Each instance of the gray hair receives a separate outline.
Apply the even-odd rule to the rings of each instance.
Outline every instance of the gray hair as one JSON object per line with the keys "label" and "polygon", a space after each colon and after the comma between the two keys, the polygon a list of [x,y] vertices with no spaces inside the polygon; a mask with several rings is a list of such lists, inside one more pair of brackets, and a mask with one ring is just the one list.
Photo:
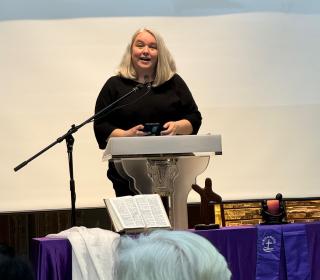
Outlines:
{"label": "gray hair", "polygon": [[122,237],[118,247],[118,254],[116,258],[114,270],[115,274],[115,280],[145,280],[143,279],[153,280],[230,280],[231,274],[224,258],[209,241],[197,234],[186,231],[170,231],[160,230],[152,232],[148,235],[141,234],[137,237]]}
{"label": "gray hair", "polygon": [[147,28],[141,28],[134,33],[132,37],[131,41],[128,45],[119,66],[118,73],[122,77],[135,80],[137,78],[137,74],[132,63],[131,54],[132,56],[132,46],[137,35],[143,32],[147,32],[156,38],[158,53],[158,59],[156,69],[155,78],[152,86],[157,86],[165,82],[171,78],[176,72],[176,68],[175,63],[170,53],[165,44],[163,39],[158,33]]}

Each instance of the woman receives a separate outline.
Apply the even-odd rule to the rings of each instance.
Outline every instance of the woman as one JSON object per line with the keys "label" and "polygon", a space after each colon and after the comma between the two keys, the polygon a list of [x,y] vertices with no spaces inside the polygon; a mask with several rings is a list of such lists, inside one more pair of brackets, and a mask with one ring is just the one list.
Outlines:
{"label": "woman", "polygon": [[[119,102],[112,108],[110,113],[94,121],[94,127],[95,134],[100,150],[105,148],[109,137],[145,136],[147,133],[143,131],[145,123],[161,123],[161,135],[177,135],[196,134],[200,128],[201,122],[201,115],[188,87],[183,80],[176,72],[175,64],[170,53],[166,47],[162,38],[155,32],[149,29],[144,28],[137,31],[133,36],[131,42],[128,46],[124,55],[118,71],[118,75],[114,76],[107,80],[100,93],[97,100],[95,110],[97,112],[101,110],[126,94],[138,85],[139,89]],[[133,194],[129,187],[129,183],[118,174],[111,160],[109,163],[108,178],[112,181],[117,196],[129,195]],[[151,89],[144,85],[151,84]]]}

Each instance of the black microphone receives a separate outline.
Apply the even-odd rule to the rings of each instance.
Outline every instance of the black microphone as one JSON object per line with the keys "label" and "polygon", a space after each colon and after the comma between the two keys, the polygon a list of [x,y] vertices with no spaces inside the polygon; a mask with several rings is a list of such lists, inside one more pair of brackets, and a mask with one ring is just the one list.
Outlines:
{"label": "black microphone", "polygon": [[144,75],[144,86],[146,86],[149,91],[151,87],[151,85],[152,84],[149,80],[149,75]]}
{"label": "black microphone", "polygon": [[[90,122],[99,120],[116,109],[133,104],[131,103],[125,104],[121,106],[115,107],[114,106],[118,104],[121,101],[125,99],[130,95],[136,92],[146,86],[147,88],[146,92],[139,98],[134,101],[133,103],[145,96],[147,94],[148,94],[151,88],[151,83],[146,83],[148,84],[138,84],[128,92],[101,110],[97,112],[92,116],[88,119],[83,122],[79,125],[75,126],[76,125],[72,125],[72,127],[69,131],[45,148],[27,160],[21,163],[13,169],[16,172],[26,165],[31,161],[58,143],[62,142],[65,138],[67,141],[67,137],[72,135],[74,133],[80,128]],[[147,80],[149,75],[145,75],[145,80]]]}
{"label": "black microphone", "polygon": [[138,90],[144,87],[146,85],[142,84],[136,84],[138,85],[133,88],[132,89],[130,92],[130,94],[137,91]]}

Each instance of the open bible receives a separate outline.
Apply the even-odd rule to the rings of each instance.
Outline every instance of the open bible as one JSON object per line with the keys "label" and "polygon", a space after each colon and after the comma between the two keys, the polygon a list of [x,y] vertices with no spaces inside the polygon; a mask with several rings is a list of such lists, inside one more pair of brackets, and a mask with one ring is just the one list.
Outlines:
{"label": "open bible", "polygon": [[160,228],[164,229],[165,228],[170,229],[171,225],[159,194],[143,194],[132,196],[116,197],[104,199],[104,202],[106,206],[115,229],[118,232],[141,232],[153,229]]}

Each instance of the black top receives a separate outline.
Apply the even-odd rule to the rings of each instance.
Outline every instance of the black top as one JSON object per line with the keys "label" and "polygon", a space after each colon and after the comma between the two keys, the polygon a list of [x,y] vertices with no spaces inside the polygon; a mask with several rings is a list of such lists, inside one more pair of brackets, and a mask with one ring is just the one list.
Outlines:
{"label": "black top", "polygon": [[[153,123],[157,122],[163,125],[169,121],[177,121],[182,119],[186,119],[192,124],[193,130],[192,134],[197,134],[200,127],[202,118],[197,106],[187,85],[179,75],[175,74],[171,79],[157,87],[152,87],[146,95],[147,90],[146,86],[140,88],[135,92],[125,98],[118,103],[104,116],[94,121],[94,131],[100,149],[104,149],[107,143],[107,139],[114,129],[119,128],[125,130],[129,129],[137,125],[149,122]],[[112,76],[104,85],[97,99],[95,110],[96,113],[104,108],[136,87],[139,83],[133,80],[123,78],[119,76]]]}

